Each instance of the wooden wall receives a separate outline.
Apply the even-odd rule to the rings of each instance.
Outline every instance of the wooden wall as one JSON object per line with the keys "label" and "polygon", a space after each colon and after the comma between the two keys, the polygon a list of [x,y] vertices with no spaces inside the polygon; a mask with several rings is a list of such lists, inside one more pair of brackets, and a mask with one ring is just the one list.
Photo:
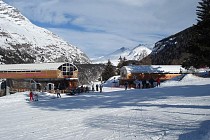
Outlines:
{"label": "wooden wall", "polygon": [[134,82],[132,81],[139,80],[148,80],[152,78],[155,80],[158,78],[160,78],[161,82],[162,81],[168,80],[181,75],[182,74],[172,74],[156,73],[131,73],[133,74],[129,74],[124,77],[121,77],[120,81],[120,85],[125,85],[123,84],[127,81],[131,84]]}
{"label": "wooden wall", "polygon": [[34,79],[38,78],[40,79],[44,78],[42,79],[51,78],[63,78],[63,77],[60,71],[58,70],[49,70],[45,71],[27,72],[0,72],[0,79]]}

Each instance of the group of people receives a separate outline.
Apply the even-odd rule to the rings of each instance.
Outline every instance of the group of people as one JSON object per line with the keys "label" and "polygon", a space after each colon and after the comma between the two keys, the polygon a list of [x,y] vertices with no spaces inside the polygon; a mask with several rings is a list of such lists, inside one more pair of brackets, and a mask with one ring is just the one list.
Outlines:
{"label": "group of people", "polygon": [[38,101],[38,94],[35,92],[34,94],[32,90],[31,89],[29,93],[30,101]]}
{"label": "group of people", "polygon": [[[143,88],[141,89],[148,88],[152,88],[157,86],[158,88],[160,85],[160,78],[157,78],[156,80],[151,77],[149,80],[143,79],[142,81],[140,80],[135,80],[133,84],[135,84],[135,88],[139,89]],[[125,88],[126,91],[127,89],[129,85],[130,84],[126,81],[124,84]]]}
{"label": "group of people", "polygon": [[80,86],[80,88],[78,88],[78,93],[84,93],[82,92],[89,93],[89,87],[87,86],[82,86],[84,85]]}
{"label": "group of people", "polygon": [[97,91],[102,92],[103,86],[102,84],[95,84],[97,85],[92,84],[92,89],[88,86],[81,85],[81,86],[76,88],[73,92],[75,93],[73,94],[78,93],[89,93],[91,90],[92,92]]}
{"label": "group of people", "polygon": [[[96,84],[96,91],[98,91],[102,92],[103,86],[102,84],[98,85],[100,84]],[[95,91],[94,84],[92,86],[92,91],[94,92]]]}

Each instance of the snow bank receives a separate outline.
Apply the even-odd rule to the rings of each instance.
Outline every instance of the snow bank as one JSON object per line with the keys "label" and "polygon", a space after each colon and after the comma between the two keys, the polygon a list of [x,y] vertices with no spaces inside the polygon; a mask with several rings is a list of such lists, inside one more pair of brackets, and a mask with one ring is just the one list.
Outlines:
{"label": "snow bank", "polygon": [[112,76],[114,77],[110,77],[103,85],[105,87],[118,87],[119,85],[119,80],[120,76]]}
{"label": "snow bank", "polygon": [[[180,76],[181,77],[177,77],[173,79],[166,81],[160,85],[162,86],[160,87],[173,86],[180,86],[193,85],[191,84],[196,85],[203,85],[210,84],[208,80],[208,77],[207,79],[205,78],[200,77],[190,74],[186,74],[188,75],[184,75],[184,77]],[[181,81],[178,80],[181,78]]]}

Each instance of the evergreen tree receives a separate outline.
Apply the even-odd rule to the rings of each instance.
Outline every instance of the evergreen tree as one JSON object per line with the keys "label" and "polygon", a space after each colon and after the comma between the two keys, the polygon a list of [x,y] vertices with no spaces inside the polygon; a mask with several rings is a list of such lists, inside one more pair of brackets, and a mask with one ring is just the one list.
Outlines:
{"label": "evergreen tree", "polygon": [[120,75],[120,69],[124,66],[128,65],[126,60],[128,60],[124,57],[123,59],[120,55],[118,66],[117,64],[117,68],[116,71],[117,75]]}
{"label": "evergreen tree", "polygon": [[115,76],[115,69],[110,60],[108,60],[108,63],[107,63],[105,68],[103,72],[102,73],[102,79],[105,81],[109,79],[110,77]]}
{"label": "evergreen tree", "polygon": [[208,23],[210,19],[209,15],[210,17],[210,0],[201,0],[201,2],[199,2],[199,6],[197,6],[197,11],[196,9],[197,13],[198,23],[208,21]]}
{"label": "evergreen tree", "polygon": [[201,0],[201,2],[199,2],[199,6],[197,6],[197,20],[198,22],[196,26],[195,24],[195,29],[193,38],[191,38],[191,42],[188,50],[191,56],[186,60],[183,64],[184,67],[189,68],[190,66],[194,66],[195,68],[206,67],[206,66],[210,67],[210,0]]}

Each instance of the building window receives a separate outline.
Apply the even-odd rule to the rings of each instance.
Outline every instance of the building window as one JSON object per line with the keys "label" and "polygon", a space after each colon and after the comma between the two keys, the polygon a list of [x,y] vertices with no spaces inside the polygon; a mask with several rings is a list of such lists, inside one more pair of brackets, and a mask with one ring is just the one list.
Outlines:
{"label": "building window", "polygon": [[59,67],[59,70],[61,70],[64,76],[72,76],[74,71],[78,70],[77,69],[75,66],[69,63],[65,63],[67,64],[63,64],[63,65]]}

